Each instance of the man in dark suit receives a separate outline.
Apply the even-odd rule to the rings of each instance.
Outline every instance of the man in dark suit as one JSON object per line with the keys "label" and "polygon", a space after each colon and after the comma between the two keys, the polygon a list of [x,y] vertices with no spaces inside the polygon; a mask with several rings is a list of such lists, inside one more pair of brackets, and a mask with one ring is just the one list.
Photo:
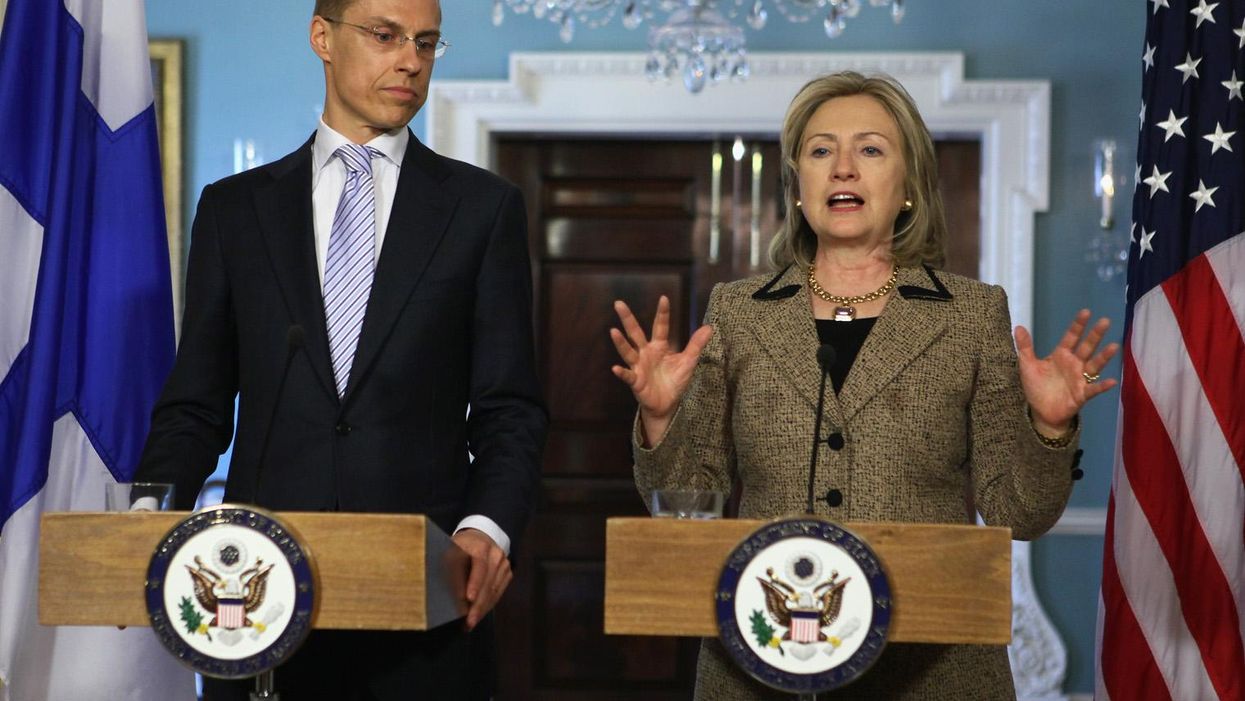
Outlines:
{"label": "man in dark suit", "polygon": [[[472,557],[465,589],[470,608],[465,620],[425,633],[352,633],[318,630],[274,679],[284,698],[484,698],[490,693],[492,647],[487,615],[512,579],[507,555],[531,513],[547,421],[535,369],[525,211],[519,190],[485,171],[438,156],[416,140],[405,127],[425,101],[434,61],[447,47],[440,35],[441,9],[437,0],[317,0],[309,40],[324,65],[326,92],[322,122],[309,143],[277,162],[208,185],[201,195],[192,235],[182,336],[177,360],[154,415],[137,480],[176,483],[179,508],[188,508],[234,433],[234,397],[238,403],[237,435],[224,498],[274,509],[426,513]],[[208,698],[245,698],[248,683],[209,682]]]}

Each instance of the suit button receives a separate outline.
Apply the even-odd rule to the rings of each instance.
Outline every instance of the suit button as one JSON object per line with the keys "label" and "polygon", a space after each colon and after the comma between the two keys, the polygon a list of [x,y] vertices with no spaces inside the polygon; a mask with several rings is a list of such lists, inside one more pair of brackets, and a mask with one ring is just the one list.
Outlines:
{"label": "suit button", "polygon": [[844,436],[838,432],[830,434],[827,440],[827,444],[831,449],[836,451],[841,450],[845,444]]}
{"label": "suit button", "polygon": [[341,436],[345,436],[349,435],[353,428],[346,422],[340,422],[335,428],[336,433]]}
{"label": "suit button", "polygon": [[831,489],[826,494],[824,499],[830,507],[839,507],[843,501],[843,496],[840,490],[836,489]]}

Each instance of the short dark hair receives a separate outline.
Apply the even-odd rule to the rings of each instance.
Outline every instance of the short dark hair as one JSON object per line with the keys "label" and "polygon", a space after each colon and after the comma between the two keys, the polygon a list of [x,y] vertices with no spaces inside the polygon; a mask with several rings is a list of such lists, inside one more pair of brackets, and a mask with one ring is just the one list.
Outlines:
{"label": "short dark hair", "polygon": [[316,0],[314,7],[313,14],[317,16],[333,19],[341,19],[348,6],[352,4],[353,0]]}

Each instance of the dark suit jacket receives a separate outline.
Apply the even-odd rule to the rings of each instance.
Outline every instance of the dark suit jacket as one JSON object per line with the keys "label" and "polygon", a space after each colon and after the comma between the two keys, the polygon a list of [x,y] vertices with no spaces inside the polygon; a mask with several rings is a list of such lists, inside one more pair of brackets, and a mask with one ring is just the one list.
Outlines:
{"label": "dark suit jacket", "polygon": [[[176,483],[178,506],[187,509],[233,435],[235,394],[238,408],[237,433],[225,498],[281,510],[325,510],[427,513],[448,533],[465,514],[485,514],[517,541],[532,508],[547,420],[535,367],[525,209],[518,189],[486,171],[436,155],[411,136],[401,168],[394,201],[345,397],[335,392],[313,236],[311,142],[277,162],[213,183],[203,190],[193,229],[182,335],[176,363],[153,414],[151,429],[136,480]],[[287,335],[294,324],[303,328],[306,341],[289,356]],[[290,360],[284,390],[277,394],[288,356]]]}

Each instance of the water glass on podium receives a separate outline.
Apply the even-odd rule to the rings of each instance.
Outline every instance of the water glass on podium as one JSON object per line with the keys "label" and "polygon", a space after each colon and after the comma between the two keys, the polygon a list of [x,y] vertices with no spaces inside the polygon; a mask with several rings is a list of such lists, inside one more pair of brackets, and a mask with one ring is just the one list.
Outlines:
{"label": "water glass on podium", "polygon": [[722,517],[725,498],[723,492],[712,490],[682,489],[655,489],[651,496],[651,512],[654,517],[689,519],[714,519]]}

